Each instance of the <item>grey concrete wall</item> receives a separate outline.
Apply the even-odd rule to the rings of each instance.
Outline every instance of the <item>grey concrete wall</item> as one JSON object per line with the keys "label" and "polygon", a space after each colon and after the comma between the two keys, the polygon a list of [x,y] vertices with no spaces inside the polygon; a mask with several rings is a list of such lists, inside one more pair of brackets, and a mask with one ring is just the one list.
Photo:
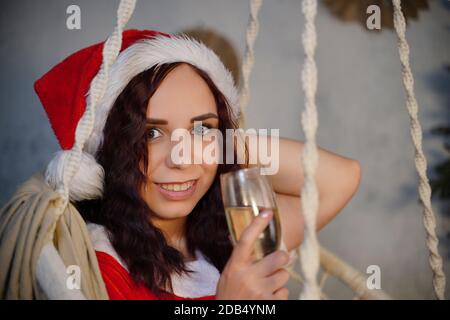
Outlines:
{"label": "grey concrete wall", "polygon": [[[321,232],[319,237],[322,244],[362,271],[372,264],[380,265],[382,274],[382,288],[396,298],[433,298],[421,210],[417,200],[417,181],[413,159],[414,152],[409,135],[409,120],[406,111],[395,34],[389,30],[373,33],[356,24],[344,24],[329,14],[322,3],[317,18],[319,87],[317,97],[319,116],[318,144],[325,149],[359,160],[362,166],[363,176],[359,191],[338,217]],[[58,147],[43,110],[32,88],[33,82],[55,64],[74,51],[105,38],[112,31],[118,1],[98,0],[57,1],[53,0],[29,1],[6,1],[0,12],[0,152],[0,205],[4,205],[17,187],[35,171],[45,167]],[[301,33],[303,23],[300,0],[265,1],[261,14],[261,32],[256,44],[256,62],[252,80],[253,97],[247,113],[248,126],[259,128],[279,128],[282,136],[301,139],[300,117],[303,106],[300,77],[302,61]],[[420,19],[409,24],[407,35],[411,45],[411,63],[415,75],[417,99],[421,108],[419,114],[424,131],[424,148],[431,167],[445,157],[441,139],[429,134],[429,130],[439,124],[450,123],[450,75],[444,69],[444,64],[450,64],[450,11],[446,1],[430,0],[430,10],[420,13]],[[244,49],[244,35],[249,11],[247,1],[211,1],[191,0],[143,1],[139,1],[135,14],[128,26],[132,28],[150,28],[168,32],[175,32],[187,27],[202,25],[213,28],[229,37],[242,56]],[[433,203],[438,220],[438,233],[441,240],[440,249],[445,258],[446,275],[450,276],[449,257],[449,239],[444,237],[450,228],[450,216],[445,214],[445,204],[435,199]],[[81,6],[82,30],[72,31],[65,27],[66,9],[71,3]],[[329,281],[326,288],[334,298],[348,298],[350,294],[335,281]],[[292,283],[291,298],[297,297],[298,288]]]}

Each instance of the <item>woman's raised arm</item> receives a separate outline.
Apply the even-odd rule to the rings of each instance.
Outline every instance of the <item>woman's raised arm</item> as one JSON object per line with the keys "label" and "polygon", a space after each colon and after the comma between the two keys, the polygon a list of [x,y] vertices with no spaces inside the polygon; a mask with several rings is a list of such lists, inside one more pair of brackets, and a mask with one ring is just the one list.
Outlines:
{"label": "woman's raised arm", "polygon": [[[280,138],[278,152],[278,169],[276,173],[270,176],[276,193],[285,243],[289,250],[296,248],[303,241],[303,218],[301,212],[300,196],[303,183],[303,169],[301,156],[304,146],[303,142],[284,138]],[[319,230],[337,215],[347,204],[356,192],[359,186],[361,175],[361,170],[359,162],[353,159],[335,154],[318,147],[318,166],[316,172],[316,181],[319,197],[319,205],[317,219],[317,230]],[[259,139],[267,139],[270,151],[271,136],[259,136]],[[251,147],[248,152],[254,152]]]}

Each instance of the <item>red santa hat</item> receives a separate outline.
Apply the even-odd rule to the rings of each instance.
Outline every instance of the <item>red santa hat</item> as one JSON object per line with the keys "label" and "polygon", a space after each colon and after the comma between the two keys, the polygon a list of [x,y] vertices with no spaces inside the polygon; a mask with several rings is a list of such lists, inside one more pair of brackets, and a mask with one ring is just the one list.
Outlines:
{"label": "red santa hat", "polygon": [[[94,156],[103,138],[103,130],[109,112],[117,97],[134,76],[154,66],[167,63],[186,62],[206,72],[217,87],[227,99],[235,113],[238,109],[238,97],[232,76],[215,53],[200,42],[182,35],[171,35],[149,30],[128,30],[123,32],[121,52],[110,70],[108,85],[104,95],[96,108],[94,128],[84,147],[79,170],[75,174],[69,186],[69,198],[74,201],[97,198],[102,196],[104,173],[103,169],[96,161]],[[55,189],[62,176],[68,156],[70,150],[74,144],[76,127],[85,110],[91,82],[99,70],[102,62],[103,42],[88,47],[74,53],[55,66],[35,83],[35,90],[43,105],[62,150],[58,152],[48,166],[45,174],[47,183]]]}

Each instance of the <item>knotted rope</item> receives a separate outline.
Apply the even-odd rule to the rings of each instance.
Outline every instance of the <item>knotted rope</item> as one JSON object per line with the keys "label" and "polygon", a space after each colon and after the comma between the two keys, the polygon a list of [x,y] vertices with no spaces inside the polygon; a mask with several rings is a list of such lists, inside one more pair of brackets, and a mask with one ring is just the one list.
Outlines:
{"label": "knotted rope", "polygon": [[398,36],[398,49],[401,61],[403,82],[406,94],[406,105],[410,119],[410,132],[415,150],[415,166],[420,179],[418,188],[420,197],[420,201],[423,207],[423,223],[426,230],[426,244],[430,254],[429,261],[433,274],[433,285],[436,296],[440,299],[445,299],[445,288],[446,280],[442,265],[442,259],[438,250],[438,239],[435,232],[436,226],[436,222],[431,203],[431,190],[426,171],[427,169],[427,163],[426,158],[422,149],[422,131],[418,116],[418,104],[415,97],[414,88],[414,80],[411,69],[409,59],[409,46],[406,37],[406,24],[404,16],[401,9],[401,0],[393,0],[394,16],[394,26]]}

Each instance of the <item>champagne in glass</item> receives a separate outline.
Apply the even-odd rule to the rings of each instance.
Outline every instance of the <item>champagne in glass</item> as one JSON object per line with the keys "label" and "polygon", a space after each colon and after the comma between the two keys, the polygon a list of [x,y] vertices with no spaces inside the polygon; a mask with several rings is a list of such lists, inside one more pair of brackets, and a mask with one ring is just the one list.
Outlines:
{"label": "champagne in glass", "polygon": [[261,211],[268,209],[273,210],[273,217],[266,228],[260,235],[254,249],[253,256],[253,260],[257,261],[261,259],[265,256],[279,249],[281,244],[281,226],[274,193],[269,178],[265,175],[261,175],[259,167],[238,170],[220,175],[221,184],[222,198],[225,210],[227,222],[234,246],[236,244],[244,230]]}

